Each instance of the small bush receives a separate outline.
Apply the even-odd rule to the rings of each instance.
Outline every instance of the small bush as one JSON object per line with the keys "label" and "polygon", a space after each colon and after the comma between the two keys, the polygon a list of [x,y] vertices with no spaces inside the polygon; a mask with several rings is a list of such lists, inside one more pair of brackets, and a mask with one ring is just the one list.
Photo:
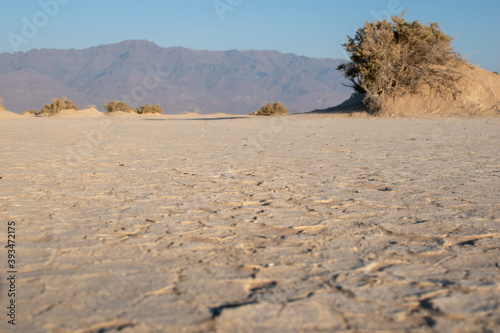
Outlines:
{"label": "small bush", "polygon": [[446,92],[457,93],[455,82],[460,76],[454,69],[461,63],[465,63],[461,56],[452,49],[452,38],[441,31],[437,23],[423,25],[416,21],[410,23],[404,20],[404,13],[400,16],[392,16],[392,22],[387,20],[372,22],[367,22],[363,28],[359,28],[354,38],[348,37],[348,43],[342,44],[350,56],[351,61],[340,65],[337,69],[343,71],[346,78],[350,80],[354,89],[358,92],[366,94],[365,102],[372,112],[376,112],[380,110],[387,98],[393,98],[409,93],[416,93],[423,85],[427,85],[436,92],[442,93]]}
{"label": "small bush", "polygon": [[279,102],[272,103],[272,102],[262,107],[257,111],[256,111],[250,114],[252,115],[263,116],[270,116],[287,115],[289,112],[288,108],[281,103]]}
{"label": "small bush", "polygon": [[28,110],[22,113],[22,115],[24,115],[33,116],[37,114],[37,112],[35,110],[31,109],[29,110]]}
{"label": "small bush", "polygon": [[38,114],[41,115],[46,114],[50,115],[55,114],[63,110],[79,110],[77,105],[73,102],[65,97],[63,97],[60,99],[54,98],[51,104],[47,104],[42,108]]}
{"label": "small bush", "polygon": [[138,114],[161,114],[163,113],[163,109],[158,106],[160,105],[153,105],[149,104],[147,105],[138,107],[136,110]]}
{"label": "small bush", "polygon": [[132,113],[136,111],[133,109],[125,103],[123,102],[115,100],[105,104],[104,107],[107,112],[118,112],[116,111],[128,112]]}

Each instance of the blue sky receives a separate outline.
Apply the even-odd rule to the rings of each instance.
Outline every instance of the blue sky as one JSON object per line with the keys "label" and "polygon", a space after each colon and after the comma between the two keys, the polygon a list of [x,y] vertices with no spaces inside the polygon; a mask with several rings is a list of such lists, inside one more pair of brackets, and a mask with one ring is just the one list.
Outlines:
{"label": "blue sky", "polygon": [[399,14],[403,9],[407,9],[406,20],[439,23],[443,31],[454,37],[456,50],[467,56],[472,63],[492,71],[500,71],[500,45],[498,37],[500,30],[500,0],[460,1],[438,0],[358,0],[354,1],[314,0],[146,0],[139,1],[127,0],[28,0],[23,1],[3,1],[0,13],[0,52],[27,51],[31,49],[50,48],[66,49],[71,48],[81,49],[103,44],[114,43],[129,39],[147,39],[163,47],[176,46],[205,50],[254,49],[270,49],[318,58],[346,58],[340,44],[346,42],[346,35],[353,36],[357,27],[363,26],[364,22],[386,17],[390,14]]}

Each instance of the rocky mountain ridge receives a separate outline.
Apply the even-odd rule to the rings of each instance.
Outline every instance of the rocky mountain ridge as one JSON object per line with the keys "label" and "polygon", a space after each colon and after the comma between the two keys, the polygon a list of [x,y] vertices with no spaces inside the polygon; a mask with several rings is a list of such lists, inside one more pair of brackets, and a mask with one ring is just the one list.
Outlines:
{"label": "rocky mountain ridge", "polygon": [[95,105],[102,110],[105,103],[115,99],[125,101],[133,107],[149,103],[158,104],[169,114],[185,112],[247,114],[272,101],[282,101],[293,113],[329,107],[345,100],[351,93],[350,89],[343,86],[344,78],[336,69],[341,60],[331,59],[316,59],[270,51],[205,51],[191,50],[180,47],[162,48],[152,42],[135,40],[99,46],[81,50],[54,50],[50,49],[34,50],[24,53],[0,54],[0,97],[4,98],[7,109],[20,113],[28,109],[38,110],[55,97],[67,96],[83,109],[88,105]]}

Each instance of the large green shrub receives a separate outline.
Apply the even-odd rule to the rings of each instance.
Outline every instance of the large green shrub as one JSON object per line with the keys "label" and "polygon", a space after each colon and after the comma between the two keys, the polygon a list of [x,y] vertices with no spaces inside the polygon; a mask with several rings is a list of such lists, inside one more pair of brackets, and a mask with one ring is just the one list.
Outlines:
{"label": "large green shrub", "polygon": [[79,110],[77,105],[73,102],[65,97],[60,98],[62,99],[53,98],[53,100],[51,104],[47,104],[42,108],[38,114],[41,115],[47,114],[50,115],[57,113],[63,110]]}
{"label": "large green shrub", "polygon": [[104,107],[107,112],[115,112],[119,111],[126,112],[135,112],[135,110],[133,109],[125,103],[123,102],[115,100],[105,104]]}
{"label": "large green shrub", "polygon": [[252,115],[263,116],[270,116],[285,115],[289,113],[289,111],[287,107],[282,104],[282,103],[278,102],[272,103],[272,102],[262,107],[257,111],[256,111],[250,114]]}
{"label": "large green shrub", "polygon": [[404,13],[400,16],[393,16],[391,21],[386,20],[366,23],[364,27],[358,29],[354,38],[348,37],[348,43],[343,45],[350,57],[350,62],[342,64],[338,67],[351,82],[353,87],[357,92],[366,93],[365,101],[372,112],[378,112],[386,99],[403,95],[407,93],[416,93],[423,85],[427,85],[438,92],[455,91],[455,82],[460,75],[454,69],[458,64],[465,61],[454,50],[451,44],[453,39],[441,31],[437,23],[431,23],[425,26],[417,21],[409,23],[403,17]]}
{"label": "large green shrub", "polygon": [[138,114],[161,114],[163,113],[163,109],[158,105],[153,105],[149,104],[147,105],[138,107],[136,110]]}

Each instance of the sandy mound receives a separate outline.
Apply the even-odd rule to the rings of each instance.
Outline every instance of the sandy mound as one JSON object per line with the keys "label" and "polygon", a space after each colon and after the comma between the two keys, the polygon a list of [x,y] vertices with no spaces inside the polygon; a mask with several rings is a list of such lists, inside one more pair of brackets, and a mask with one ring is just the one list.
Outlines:
{"label": "sandy mound", "polygon": [[141,116],[134,112],[133,112],[113,111],[115,112],[106,112],[105,114],[106,116],[115,117],[132,118],[136,118]]}
{"label": "sandy mound", "polygon": [[[173,114],[169,114],[155,115],[155,116],[163,118],[180,119],[191,119],[204,118],[209,116],[207,115],[200,115],[199,113],[193,112],[183,112],[185,113]],[[147,117],[152,115],[145,114],[147,115],[142,115],[142,117]]]}
{"label": "sandy mound", "polygon": [[[205,114],[193,113],[169,114],[138,114],[134,112],[127,112],[115,111],[117,112],[105,113],[105,115],[113,117],[128,118],[151,119],[215,119],[228,118],[226,119],[235,118],[241,118],[241,115],[233,115],[222,113]],[[247,117],[246,115],[242,117]]]}
{"label": "sandy mound", "polygon": [[452,116],[468,117],[475,116],[491,116],[500,115],[500,76],[493,73],[471,65],[463,65],[459,70],[461,77],[457,82],[458,93],[443,95],[424,87],[418,94],[408,94],[402,97],[386,102],[381,113],[382,116],[417,116],[421,115]]}
{"label": "sandy mound", "polygon": [[12,112],[5,109],[4,107],[0,106],[0,119],[13,119],[22,118],[22,116],[18,114]]}
{"label": "sandy mound", "polygon": [[63,110],[53,115],[51,115],[51,117],[64,118],[92,118],[103,117],[104,115],[103,113],[94,108],[88,108],[90,109],[78,110]]}
{"label": "sandy mound", "polygon": [[[500,115],[500,77],[499,75],[471,65],[465,64],[458,69],[462,77],[457,82],[458,93],[454,94],[440,94],[432,90],[427,87],[423,87],[417,94],[409,94],[393,99],[387,100],[379,114],[381,116],[426,117],[446,117],[450,116],[459,117],[490,116],[496,116]],[[335,107],[322,110],[317,110],[311,112],[313,113],[342,113],[369,112],[368,108],[363,103],[364,95],[355,93],[350,99]]]}
{"label": "sandy mound", "polygon": [[36,117],[36,110],[35,113],[34,113],[30,111],[26,111],[22,113],[21,112],[21,116],[26,117]]}
{"label": "sandy mound", "polygon": [[219,119],[244,118],[249,117],[251,116],[241,115],[234,115],[223,113],[200,114],[198,114],[200,113],[184,113],[180,114],[164,115],[161,116],[165,118],[180,119]]}
{"label": "sandy mound", "polygon": [[242,118],[251,117],[248,115],[238,115],[223,113],[210,113],[212,114],[203,115],[204,118]]}

